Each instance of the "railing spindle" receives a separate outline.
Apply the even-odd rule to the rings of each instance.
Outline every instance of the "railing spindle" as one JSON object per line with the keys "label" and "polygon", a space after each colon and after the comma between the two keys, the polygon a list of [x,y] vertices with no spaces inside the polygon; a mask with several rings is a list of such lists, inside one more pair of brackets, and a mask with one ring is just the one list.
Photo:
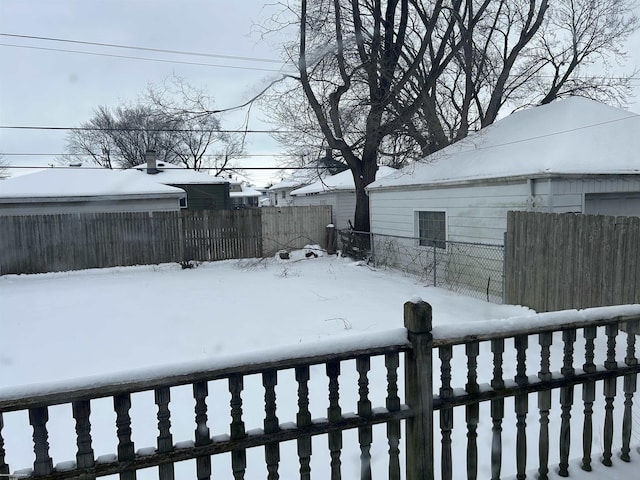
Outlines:
{"label": "railing spindle", "polygon": [[[340,374],[340,362],[334,362],[326,363],[326,371],[329,381],[328,387],[329,391],[328,397],[329,401],[329,405],[327,409],[328,420],[332,423],[340,422],[342,413],[339,401],[339,382],[338,378]],[[340,430],[329,432],[328,437],[328,444],[330,453],[331,475],[331,480],[337,480],[341,479],[341,450],[343,446],[342,441],[342,433]]]}
{"label": "railing spindle", "polygon": [[6,462],[5,457],[6,453],[4,447],[4,440],[2,436],[2,429],[4,428],[3,417],[2,411],[0,414],[0,474],[8,475],[10,470],[9,466]]}
{"label": "railing spindle", "polygon": [[[441,444],[441,474],[443,480],[451,480],[453,468],[452,461],[452,441],[451,437],[453,428],[453,408],[442,408],[440,412]],[[451,345],[439,347],[439,357],[441,361],[441,385],[439,393],[441,398],[451,398],[453,395],[453,390],[451,386],[451,362],[453,353]]]}
{"label": "railing spindle", "polygon": [[[504,416],[504,399],[491,400],[492,434],[491,459],[491,480],[499,480],[501,475],[502,451],[502,423]],[[491,348],[493,355],[493,377],[491,381],[491,385],[493,389],[498,390],[504,388],[503,367],[504,339],[495,339],[491,341]]]}
{"label": "railing spindle", "polygon": [[[605,411],[604,430],[604,447],[602,463],[607,466],[612,466],[613,422],[614,401],[617,387],[617,377],[612,377],[604,380]],[[617,368],[617,362],[615,358],[616,339],[618,332],[618,324],[606,325],[605,330],[607,337],[607,357],[604,363],[607,370],[613,370]]]}
{"label": "railing spindle", "polygon": [[[238,440],[246,437],[245,425],[242,419],[242,400],[241,393],[243,389],[243,375],[233,375],[229,377],[229,391],[231,395],[230,406],[231,417],[232,421],[230,425],[230,436],[231,440]],[[238,450],[232,450],[231,455],[234,480],[243,480],[246,468],[246,450],[240,449]]]}
{"label": "railing spindle", "polygon": [[[75,422],[75,427],[77,439],[76,442],[77,446],[76,461],[78,468],[90,468],[94,466],[94,452],[92,448],[91,428],[90,419],[90,400],[84,400],[78,401],[72,403],[72,411]],[[95,478],[95,476],[87,477],[88,478]]]}
{"label": "railing spindle", "polygon": [[[358,383],[359,389],[359,399],[357,405],[358,415],[364,418],[372,416],[372,407],[369,398],[369,384],[368,373],[370,369],[370,356],[363,356],[356,359],[356,368],[359,375]],[[369,425],[358,428],[358,434],[361,453],[360,457],[361,465],[361,480],[371,480],[371,456],[370,452],[372,440],[372,426]]]}
{"label": "railing spindle", "polygon": [[[540,480],[547,480],[549,471],[548,465],[549,457],[549,417],[552,397],[551,390],[543,390],[538,393],[538,408],[540,416],[539,422],[540,426],[538,450],[539,452],[539,467],[538,472]],[[537,377],[544,382],[551,380],[552,376],[550,369],[550,349],[554,335],[550,332],[539,334],[539,344],[541,348],[541,367]]]}
{"label": "railing spindle", "polygon": [[[398,379],[399,357],[398,352],[385,354],[385,366],[387,370],[387,390],[386,407],[389,412],[396,412],[400,410],[400,399],[398,395]],[[389,463],[388,476],[389,480],[400,480],[399,446],[401,434],[401,428],[400,420],[391,420],[387,422],[387,437],[389,448]]]}
{"label": "railing spindle", "polygon": [[[131,397],[129,393],[124,393],[113,396],[116,415],[116,422],[118,442],[117,450],[118,460],[124,462],[135,459],[135,449],[131,437],[131,418],[129,413],[131,406]],[[120,480],[136,480],[136,470],[126,470],[120,474]]]}
{"label": "railing spindle", "polygon": [[[211,444],[210,432],[206,422],[208,421],[206,399],[208,395],[208,382],[198,382],[193,384],[193,394],[195,401],[195,409],[194,407],[196,429],[195,430],[195,447]],[[211,477],[211,456],[196,457],[196,471],[198,480],[209,480]]]}
{"label": "railing spindle", "polygon": [[[477,446],[477,429],[479,421],[479,403],[474,403],[466,406],[467,440],[467,478],[470,480],[477,478],[478,453]],[[479,386],[477,380],[477,358],[479,354],[479,342],[473,341],[466,344],[465,349],[467,357],[467,375],[468,373],[467,383],[465,388],[466,392],[473,394],[479,392]]]}
{"label": "railing spindle", "polygon": [[[637,390],[637,374],[630,374],[624,376],[624,382],[623,386],[625,398],[624,403],[624,411],[622,429],[622,438],[621,459],[626,462],[630,462],[630,444],[632,431],[633,417],[633,398],[634,394]],[[636,336],[638,333],[638,320],[628,321],[626,325],[627,337],[627,347],[625,361],[626,366],[636,366],[638,362],[636,355]]]}
{"label": "railing spindle", "polygon": [[[560,450],[559,475],[565,477],[569,475],[568,469],[569,465],[570,441],[570,430],[571,409],[573,404],[574,394],[574,389],[573,385],[570,385],[561,387],[560,395],[561,411],[561,421],[559,445]],[[573,364],[574,345],[576,338],[576,329],[571,329],[563,331],[563,341],[564,345],[563,366],[560,372],[566,377],[571,377],[576,373]]]}
{"label": "railing spindle", "polygon": [[[526,419],[528,411],[528,394],[516,394],[515,399],[516,427],[517,431],[516,442],[516,467],[517,471],[516,478],[522,480],[526,478],[527,451],[526,428]],[[519,335],[514,338],[517,362],[515,380],[518,385],[523,385],[527,383],[526,362],[526,350],[528,347],[528,335]]]}
{"label": "railing spindle", "polygon": [[[263,386],[265,390],[265,409],[264,430],[266,434],[276,433],[280,430],[279,425],[279,421],[277,416],[276,397],[275,388],[277,384],[277,370],[270,370],[262,373]],[[265,459],[267,467],[268,476],[268,480],[276,480],[280,477],[278,473],[280,458],[280,447],[278,442],[273,442],[265,445]]]}
{"label": "railing spindle", "polygon": [[[311,426],[311,415],[309,409],[309,394],[308,383],[310,376],[308,364],[302,366],[296,367],[295,372],[296,380],[298,384],[298,401],[297,428],[305,428]],[[300,480],[310,480],[311,476],[310,461],[312,450],[311,435],[305,435],[297,438],[297,447],[300,466]]]}
{"label": "railing spindle", "polygon": [[53,469],[52,460],[49,454],[48,432],[46,426],[48,419],[48,411],[46,407],[29,408],[29,419],[30,423],[33,428],[33,437],[35,457],[34,466],[33,470],[35,475],[46,475],[51,473]]}
{"label": "railing spindle", "polygon": [[[593,404],[595,400],[596,385],[594,381],[588,381],[582,385],[582,394],[584,406],[583,431],[583,456],[581,468],[586,471],[592,471],[591,459],[593,436]],[[582,369],[587,373],[592,373],[596,371],[596,367],[594,363],[595,355],[595,345],[594,341],[597,335],[597,327],[593,326],[584,328],[585,348],[585,362]]]}
{"label": "railing spindle", "polygon": [[[170,399],[170,387],[162,387],[154,390],[155,402],[158,408],[157,415],[158,424],[157,453],[167,453],[173,451],[173,442],[172,435],[170,431],[171,426],[169,405]],[[174,480],[174,467],[173,463],[168,463],[159,465],[159,476],[160,480]]]}

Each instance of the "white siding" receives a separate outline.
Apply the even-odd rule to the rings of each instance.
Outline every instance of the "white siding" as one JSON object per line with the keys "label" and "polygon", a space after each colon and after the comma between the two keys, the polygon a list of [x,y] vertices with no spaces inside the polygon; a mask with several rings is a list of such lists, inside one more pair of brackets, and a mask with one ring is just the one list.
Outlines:
{"label": "white siding", "polygon": [[177,198],[157,198],[159,199],[111,200],[90,201],[46,202],[4,203],[0,203],[0,215],[28,215],[82,213],[90,212],[97,213],[129,212],[152,211],[176,211],[180,210],[179,201]]}
{"label": "white siding", "polygon": [[507,210],[539,210],[546,209],[546,199],[540,190],[544,190],[544,185],[536,185],[536,202],[528,202],[530,194],[529,185],[525,182],[520,183],[480,186],[466,186],[430,189],[396,190],[374,190],[370,192],[371,210],[371,224],[372,232],[381,234],[415,237],[415,212],[419,210],[442,210],[446,211],[447,231],[447,240],[498,244],[502,244],[506,225]]}
{"label": "white siding", "polygon": [[356,197],[354,192],[332,192],[320,194],[303,196],[292,196],[294,206],[323,205],[332,205],[332,223],[339,229],[344,229],[348,228],[348,222],[350,219],[353,224],[355,211]]}
{"label": "white siding", "polygon": [[537,211],[554,213],[585,212],[585,194],[594,193],[640,192],[640,175],[618,176],[602,176],[580,178],[537,179],[529,182],[444,187],[438,188],[414,187],[392,190],[375,189],[369,192],[371,207],[371,230],[375,233],[399,236],[416,237],[415,212],[419,210],[445,210],[447,217],[447,240],[486,243],[502,243],[506,225],[507,211],[512,210]]}
{"label": "white siding", "polygon": [[618,193],[622,192],[627,193],[640,193],[640,176],[597,176],[595,177],[569,179],[571,178],[561,178],[553,180],[553,190],[552,201],[554,213],[576,212],[583,213],[590,213],[585,211],[585,194],[589,194],[593,193],[600,194]]}

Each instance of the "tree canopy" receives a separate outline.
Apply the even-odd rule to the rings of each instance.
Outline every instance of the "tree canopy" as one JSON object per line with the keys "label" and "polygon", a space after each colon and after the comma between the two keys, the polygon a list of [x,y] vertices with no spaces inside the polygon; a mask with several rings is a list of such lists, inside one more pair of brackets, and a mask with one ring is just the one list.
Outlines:
{"label": "tree canopy", "polygon": [[634,75],[614,72],[610,67],[625,60],[623,43],[638,26],[638,19],[632,14],[636,3],[610,0],[436,0],[429,2],[418,0],[302,0],[284,10],[286,14],[296,16],[290,23],[298,27],[298,40],[285,46],[284,52],[298,71],[267,97],[273,121],[296,133],[278,136],[292,151],[297,153],[330,148],[352,170],[357,196],[355,230],[369,231],[369,211],[365,187],[374,180],[378,164],[404,165],[409,159],[423,157],[495,121],[504,111],[549,102],[567,95],[580,95],[615,104],[622,104],[630,90],[629,80]]}

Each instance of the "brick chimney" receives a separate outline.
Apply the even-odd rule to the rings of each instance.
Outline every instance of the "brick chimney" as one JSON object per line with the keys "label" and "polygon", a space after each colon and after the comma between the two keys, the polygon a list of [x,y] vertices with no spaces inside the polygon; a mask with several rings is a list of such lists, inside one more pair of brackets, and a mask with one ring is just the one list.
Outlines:
{"label": "brick chimney", "polygon": [[145,158],[147,165],[147,173],[150,174],[156,174],[160,171],[157,169],[156,158],[156,154],[155,150],[148,149],[145,154]]}

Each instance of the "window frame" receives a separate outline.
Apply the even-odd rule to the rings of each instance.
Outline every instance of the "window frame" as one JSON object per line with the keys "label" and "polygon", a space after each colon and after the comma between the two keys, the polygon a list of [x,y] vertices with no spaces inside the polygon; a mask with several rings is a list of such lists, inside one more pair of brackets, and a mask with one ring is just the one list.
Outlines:
{"label": "window frame", "polygon": [[[448,232],[447,228],[448,218],[447,211],[444,209],[416,209],[414,212],[414,224],[416,241],[418,247],[427,248],[437,248],[443,250],[447,250]],[[421,214],[438,214],[438,216],[442,215],[441,219],[431,219],[432,222],[437,222],[443,225],[442,229],[443,233],[442,238],[437,237],[431,238],[421,236]],[[422,222],[427,222],[429,219],[423,219]]]}

